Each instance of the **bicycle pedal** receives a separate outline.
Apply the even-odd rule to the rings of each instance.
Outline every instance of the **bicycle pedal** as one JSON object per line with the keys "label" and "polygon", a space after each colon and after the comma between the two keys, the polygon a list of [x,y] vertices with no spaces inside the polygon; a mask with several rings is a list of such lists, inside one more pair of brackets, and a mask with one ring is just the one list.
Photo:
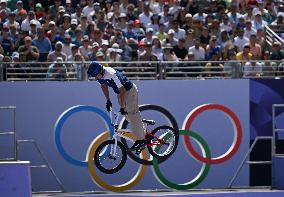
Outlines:
{"label": "bicycle pedal", "polygon": [[135,153],[135,154],[140,155],[140,153],[147,147],[145,146],[143,147],[142,147],[136,150]]}

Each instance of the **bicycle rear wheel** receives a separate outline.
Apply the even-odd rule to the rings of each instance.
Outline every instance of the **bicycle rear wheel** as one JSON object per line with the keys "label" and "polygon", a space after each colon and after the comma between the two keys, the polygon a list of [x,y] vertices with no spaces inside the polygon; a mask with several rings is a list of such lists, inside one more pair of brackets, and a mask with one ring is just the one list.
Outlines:
{"label": "bicycle rear wheel", "polygon": [[168,159],[175,151],[177,147],[178,143],[178,138],[179,132],[171,127],[169,126],[164,125],[156,128],[151,132],[151,135],[146,135],[147,144],[152,144],[151,146],[147,146],[149,153],[158,160],[159,163],[164,161]]}
{"label": "bicycle rear wheel", "polygon": [[[107,140],[105,141],[99,145],[95,152],[94,157],[94,162],[97,168],[102,172],[108,174],[112,174],[117,172],[120,171],[125,164],[127,159],[127,154],[125,149],[123,145],[120,141],[117,141],[116,151],[113,151],[115,140]],[[105,156],[104,154],[107,150],[109,151],[110,149],[110,154]]]}

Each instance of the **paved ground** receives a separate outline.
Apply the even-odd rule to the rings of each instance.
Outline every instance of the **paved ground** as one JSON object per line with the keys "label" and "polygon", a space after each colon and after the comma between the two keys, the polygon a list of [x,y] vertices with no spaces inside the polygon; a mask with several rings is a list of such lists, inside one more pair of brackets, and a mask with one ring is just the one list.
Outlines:
{"label": "paved ground", "polygon": [[85,197],[106,196],[124,197],[129,196],[142,196],[140,197],[149,196],[167,196],[174,197],[172,196],[177,196],[204,197],[268,197],[266,196],[273,197],[284,197],[284,190],[279,190],[259,189],[234,189],[230,190],[198,190],[176,191],[169,191],[171,190],[165,191],[132,191],[120,193],[102,192],[94,192],[72,193],[51,193],[37,194],[33,194],[33,197]]}

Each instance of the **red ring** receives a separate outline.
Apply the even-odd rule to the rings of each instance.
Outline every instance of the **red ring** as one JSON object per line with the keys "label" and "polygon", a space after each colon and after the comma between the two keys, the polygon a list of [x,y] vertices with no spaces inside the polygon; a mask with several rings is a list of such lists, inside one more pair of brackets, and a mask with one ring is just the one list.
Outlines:
{"label": "red ring", "polygon": [[194,149],[190,141],[190,135],[185,135],[184,138],[185,144],[187,148],[194,158],[198,160],[207,164],[218,164],[226,161],[232,157],[237,151],[239,148],[241,144],[242,138],[242,130],[240,122],[238,118],[233,111],[232,111],[228,108],[222,105],[216,104],[206,104],[198,107],[191,111],[186,118],[183,125],[183,129],[186,130],[190,131],[193,120],[201,113],[207,110],[218,110],[222,111],[228,115],[234,124],[234,130],[235,132],[234,141],[229,150],[224,154],[220,157],[216,158],[205,158],[197,152]]}

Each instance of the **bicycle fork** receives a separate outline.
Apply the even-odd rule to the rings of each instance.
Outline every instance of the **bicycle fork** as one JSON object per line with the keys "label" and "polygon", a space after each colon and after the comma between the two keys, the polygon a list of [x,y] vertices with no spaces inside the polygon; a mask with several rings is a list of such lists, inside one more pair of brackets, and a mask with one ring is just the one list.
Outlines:
{"label": "bicycle fork", "polygon": [[115,153],[116,155],[117,143],[118,139],[117,138],[117,134],[114,134],[113,138],[114,140],[114,145],[111,145],[111,150],[108,156],[110,159],[115,160],[116,160]]}

